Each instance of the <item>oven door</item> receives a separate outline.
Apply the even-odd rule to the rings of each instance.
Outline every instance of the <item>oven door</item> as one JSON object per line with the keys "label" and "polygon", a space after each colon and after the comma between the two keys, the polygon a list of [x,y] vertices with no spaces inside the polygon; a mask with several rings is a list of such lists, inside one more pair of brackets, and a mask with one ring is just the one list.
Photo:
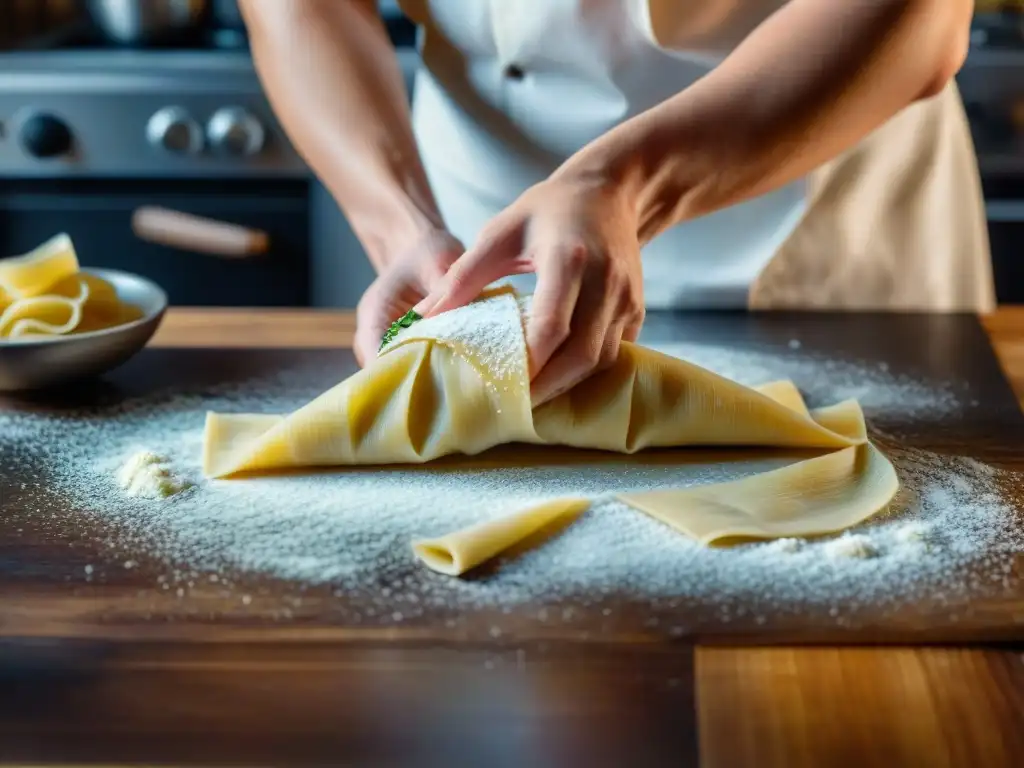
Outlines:
{"label": "oven door", "polygon": [[998,301],[1002,304],[1024,304],[1024,179],[1003,178],[997,181],[986,180],[986,205],[994,274]]}
{"label": "oven door", "polygon": [[309,183],[304,180],[240,180],[236,181],[182,180],[7,180],[0,190],[0,256],[16,255],[30,250],[60,231],[71,235],[82,266],[120,269],[148,277],[166,290],[173,305],[200,306],[309,306]]}

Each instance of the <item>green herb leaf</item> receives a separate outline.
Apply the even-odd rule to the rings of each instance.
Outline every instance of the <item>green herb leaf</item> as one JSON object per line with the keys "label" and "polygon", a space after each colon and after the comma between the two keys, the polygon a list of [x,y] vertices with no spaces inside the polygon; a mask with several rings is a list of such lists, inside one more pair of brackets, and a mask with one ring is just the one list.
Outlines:
{"label": "green herb leaf", "polygon": [[411,327],[416,322],[423,319],[419,314],[411,310],[397,320],[393,322],[384,335],[381,342],[378,352],[382,351],[386,345],[392,341],[402,329]]}

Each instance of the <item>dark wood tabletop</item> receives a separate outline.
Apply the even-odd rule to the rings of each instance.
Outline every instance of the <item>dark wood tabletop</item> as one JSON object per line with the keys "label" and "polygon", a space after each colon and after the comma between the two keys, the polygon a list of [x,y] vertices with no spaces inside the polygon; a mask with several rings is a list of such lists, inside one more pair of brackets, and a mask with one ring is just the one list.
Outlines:
{"label": "dark wood tabletop", "polygon": [[[333,596],[309,597],[291,621],[271,623],[218,611],[212,592],[184,616],[177,601],[162,602],[145,566],[89,589],[68,589],[63,574],[77,564],[52,541],[11,539],[0,522],[0,764],[618,766],[1021,765],[1024,758],[1024,593],[1015,587],[938,611],[925,603],[891,617],[866,616],[840,633],[810,617],[722,631],[693,611],[683,637],[645,631],[638,615],[625,609],[610,630],[539,632],[525,623],[496,640],[467,622],[454,634],[425,616],[402,627],[349,627]],[[1003,310],[980,323],[973,317],[791,315],[652,317],[647,337],[661,341],[693,335],[781,350],[796,332],[807,348],[833,349],[950,381],[970,392],[974,406],[932,420],[895,412],[880,414],[874,424],[900,444],[969,455],[1010,469],[1024,469],[1024,420],[988,343],[990,337],[1013,386],[1024,394],[1024,310]],[[139,394],[167,375],[179,376],[183,386],[251,367],[285,365],[315,354],[345,367],[354,324],[347,314],[297,311],[172,310],[148,351],[110,376],[123,393]],[[28,508],[11,506],[4,514],[8,522]]]}

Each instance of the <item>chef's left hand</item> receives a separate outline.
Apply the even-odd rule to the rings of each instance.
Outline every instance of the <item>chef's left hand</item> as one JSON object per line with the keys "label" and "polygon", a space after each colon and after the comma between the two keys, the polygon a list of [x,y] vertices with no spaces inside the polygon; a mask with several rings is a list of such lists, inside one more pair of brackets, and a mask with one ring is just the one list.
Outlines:
{"label": "chef's left hand", "polygon": [[510,275],[536,272],[537,282],[526,332],[534,404],[539,405],[570,389],[593,372],[612,363],[617,358],[621,340],[635,341],[644,319],[642,272],[635,207],[622,188],[600,180],[558,173],[530,189],[483,228],[475,245],[454,262],[439,286],[415,308],[421,315],[430,316],[467,304],[476,298],[490,283]]}

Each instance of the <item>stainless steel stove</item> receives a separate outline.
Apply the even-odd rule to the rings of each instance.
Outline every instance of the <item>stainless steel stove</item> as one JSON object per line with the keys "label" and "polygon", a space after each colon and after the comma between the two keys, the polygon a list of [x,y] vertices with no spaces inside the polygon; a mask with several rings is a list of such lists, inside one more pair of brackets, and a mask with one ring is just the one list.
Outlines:
{"label": "stainless steel stove", "polygon": [[267,177],[305,178],[309,172],[286,138],[264,95],[247,51],[69,49],[57,51],[0,54],[0,112],[4,139],[0,143],[0,176],[38,178]]}
{"label": "stainless steel stove", "polygon": [[[218,304],[256,306],[352,305],[372,276],[360,246],[338,210],[288,140],[263,93],[244,39],[204,34],[160,48],[112,48],[89,36],[77,34],[0,55],[0,256],[25,252],[60,230],[70,233],[85,265],[126,269],[149,276],[168,289],[172,302],[181,305]],[[410,89],[419,60],[414,48],[403,44],[398,50]],[[223,243],[240,241],[261,245],[253,252],[225,249]]]}

